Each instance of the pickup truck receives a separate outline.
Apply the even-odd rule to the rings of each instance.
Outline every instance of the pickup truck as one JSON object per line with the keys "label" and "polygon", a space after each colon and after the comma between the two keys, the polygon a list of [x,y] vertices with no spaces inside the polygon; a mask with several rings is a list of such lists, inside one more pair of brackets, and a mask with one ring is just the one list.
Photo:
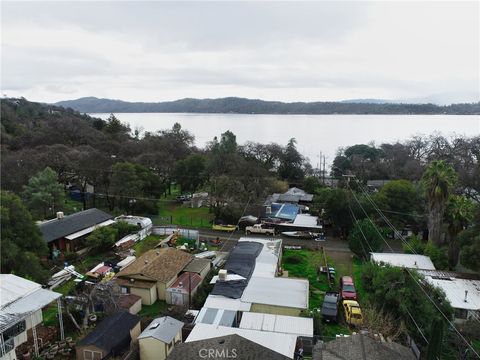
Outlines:
{"label": "pickup truck", "polygon": [[270,235],[275,235],[275,229],[271,228],[265,228],[260,224],[255,224],[252,226],[247,226],[245,230],[246,230],[246,234],[253,234],[251,233]]}

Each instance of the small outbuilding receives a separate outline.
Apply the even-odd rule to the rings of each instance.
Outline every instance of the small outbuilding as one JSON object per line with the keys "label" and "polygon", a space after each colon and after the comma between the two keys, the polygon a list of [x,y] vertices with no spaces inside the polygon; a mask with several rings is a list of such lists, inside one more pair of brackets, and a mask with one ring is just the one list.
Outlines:
{"label": "small outbuilding", "polygon": [[110,356],[116,356],[127,350],[131,343],[136,342],[141,330],[140,319],[137,315],[133,315],[128,312],[123,310],[109,316],[99,323],[94,330],[76,344],[76,359],[81,360],[98,360],[106,358]]}
{"label": "small outbuilding", "polygon": [[182,342],[182,330],[184,323],[169,316],[159,318],[154,319],[140,335],[138,338],[140,351],[140,360],[165,360],[174,348],[175,344]]}
{"label": "small outbuilding", "polygon": [[188,305],[193,297],[196,293],[198,288],[202,281],[201,277],[198,273],[185,272],[180,275],[177,279],[167,290],[166,296],[166,300],[167,304],[180,305]]}
{"label": "small outbuilding", "polygon": [[122,309],[129,311],[129,313],[136,315],[142,308],[142,299],[140,296],[132,294],[123,294],[119,297],[118,302],[118,306]]}
{"label": "small outbuilding", "polygon": [[189,272],[196,273],[201,276],[203,280],[207,275],[211,269],[212,263],[209,259],[203,258],[194,258],[191,262],[186,265],[183,270],[185,272]]}

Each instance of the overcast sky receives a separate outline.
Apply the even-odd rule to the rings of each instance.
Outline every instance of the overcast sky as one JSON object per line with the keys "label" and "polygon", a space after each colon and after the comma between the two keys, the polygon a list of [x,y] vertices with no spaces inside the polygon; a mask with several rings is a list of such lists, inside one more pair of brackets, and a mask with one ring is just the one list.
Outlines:
{"label": "overcast sky", "polygon": [[316,101],[367,98],[396,99],[422,98],[445,102],[480,101],[480,55],[479,2],[307,2],[303,3],[271,2],[192,2],[2,2],[2,52],[2,93],[8,96],[23,96],[30,100],[50,102],[88,96],[111,98],[133,101],[161,101],[188,97],[203,98],[234,96],[289,101]]}

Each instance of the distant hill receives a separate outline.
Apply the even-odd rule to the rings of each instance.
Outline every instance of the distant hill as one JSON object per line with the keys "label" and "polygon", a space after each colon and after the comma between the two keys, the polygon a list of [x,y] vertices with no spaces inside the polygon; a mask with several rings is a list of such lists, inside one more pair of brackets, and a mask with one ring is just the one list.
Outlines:
{"label": "distant hill", "polygon": [[464,104],[455,104],[444,106],[432,104],[418,104],[384,103],[379,100],[358,100],[358,102],[296,102],[288,103],[276,101],[269,101],[232,97],[213,99],[197,99],[187,98],[174,101],[160,102],[128,102],[119,100],[101,99],[94,97],[85,97],[75,100],[62,101],[55,104],[56,105],[73,109],[83,113],[151,113],[155,112],[182,113],[227,113],[250,114],[480,114],[480,103]]}

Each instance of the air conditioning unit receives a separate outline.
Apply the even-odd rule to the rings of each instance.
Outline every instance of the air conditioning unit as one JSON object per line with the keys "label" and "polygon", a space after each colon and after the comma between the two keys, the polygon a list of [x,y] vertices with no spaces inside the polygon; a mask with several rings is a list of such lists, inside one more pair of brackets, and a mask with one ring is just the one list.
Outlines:
{"label": "air conditioning unit", "polygon": [[223,269],[221,269],[218,274],[219,280],[220,281],[226,281],[227,277],[227,270]]}

